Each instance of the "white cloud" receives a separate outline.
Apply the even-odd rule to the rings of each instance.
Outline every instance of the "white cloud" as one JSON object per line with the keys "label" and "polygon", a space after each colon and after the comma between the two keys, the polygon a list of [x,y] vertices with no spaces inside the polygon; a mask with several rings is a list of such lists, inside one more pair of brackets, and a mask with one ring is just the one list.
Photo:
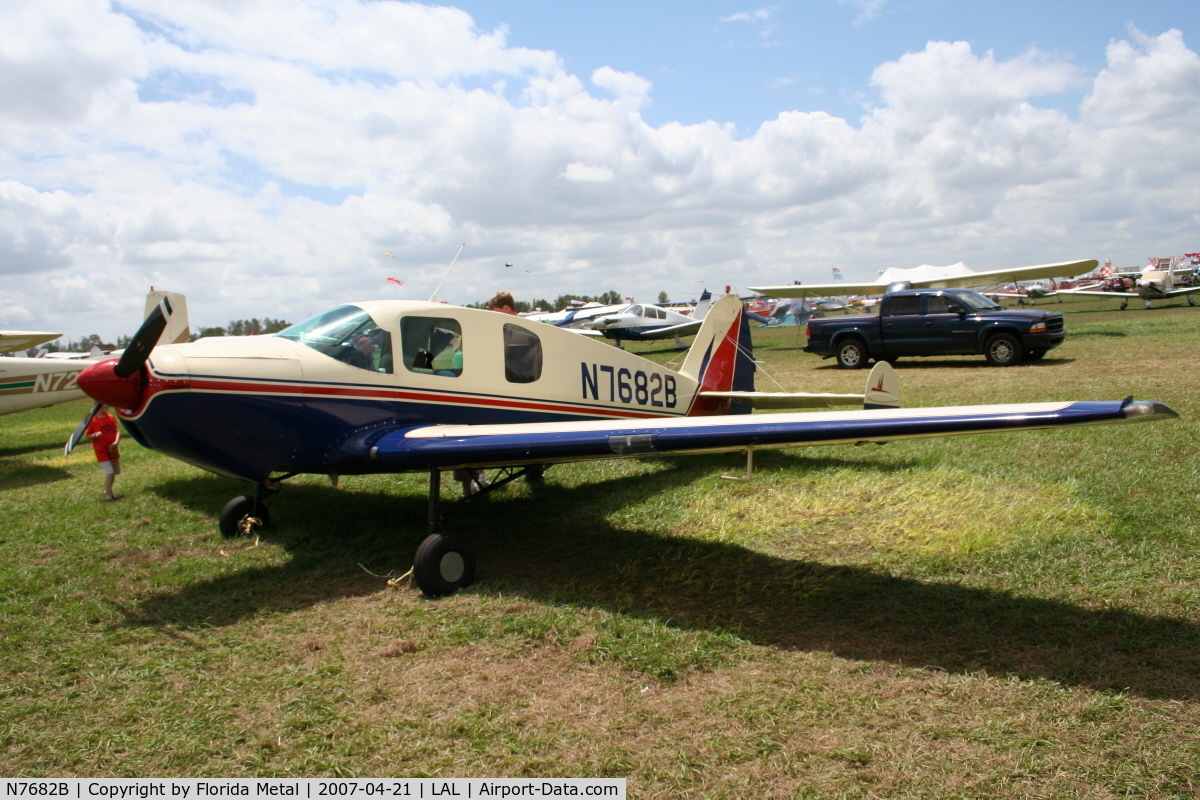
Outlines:
{"label": "white cloud", "polygon": [[[504,30],[480,31],[466,14],[451,8],[353,0],[241,4],[136,0],[118,5],[73,2],[82,22],[41,1],[0,5],[0,141],[0,269],[6,283],[0,326],[63,326],[71,335],[131,333],[149,285],[184,290],[196,325],[264,315],[297,320],[341,300],[375,296],[428,297],[460,243],[468,243],[441,295],[462,302],[484,299],[503,285],[525,298],[610,290],[641,297],[699,289],[698,280],[738,286],[823,278],[834,262],[851,278],[871,276],[880,265],[967,262],[979,268],[1111,255],[1118,264],[1154,253],[1193,250],[1199,199],[1200,60],[1175,31],[1109,44],[1107,68],[1088,79],[1069,63],[1033,51],[1005,61],[961,43],[938,42],[878,67],[871,80],[876,99],[859,120],[785,110],[742,139],[730,123],[648,125],[641,115],[653,86],[639,75],[602,67],[585,80],[566,72],[555,53],[509,47]],[[1069,88],[1085,95],[1079,109],[1054,109],[1050,101]],[[754,12],[729,22],[769,23],[769,8]]]}
{"label": "white cloud", "polygon": [[870,21],[878,17],[889,0],[838,0],[839,4],[850,6],[859,10],[852,24],[860,25]]}
{"label": "white cloud", "polygon": [[721,22],[741,22],[752,23],[765,22],[771,19],[774,15],[774,7],[757,9],[751,12],[739,12],[723,17],[719,18]]}

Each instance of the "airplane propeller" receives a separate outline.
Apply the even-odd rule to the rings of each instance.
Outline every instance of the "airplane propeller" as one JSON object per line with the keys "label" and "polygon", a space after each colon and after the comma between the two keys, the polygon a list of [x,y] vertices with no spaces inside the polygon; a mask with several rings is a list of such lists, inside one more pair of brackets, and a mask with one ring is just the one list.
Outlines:
{"label": "airplane propeller", "polygon": [[86,415],[70,437],[64,448],[64,455],[69,455],[83,436],[86,429],[103,404],[97,401]]}
{"label": "airplane propeller", "polygon": [[160,303],[146,318],[121,356],[113,371],[117,377],[124,378],[134,374],[144,365],[167,325],[173,311],[169,298],[165,297]]}
{"label": "airplane propeller", "polygon": [[165,296],[146,318],[116,363],[111,360],[94,364],[83,371],[77,380],[79,386],[94,397],[98,392],[107,399],[97,402],[85,416],[65,445],[64,454],[69,454],[82,438],[87,426],[103,404],[124,408],[135,406],[141,392],[141,380],[127,380],[139,374],[168,324],[173,309],[169,298]]}

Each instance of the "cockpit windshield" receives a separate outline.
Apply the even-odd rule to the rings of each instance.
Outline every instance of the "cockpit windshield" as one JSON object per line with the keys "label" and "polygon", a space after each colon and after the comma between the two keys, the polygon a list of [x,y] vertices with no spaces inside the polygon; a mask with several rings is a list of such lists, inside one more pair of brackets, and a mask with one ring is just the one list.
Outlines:
{"label": "cockpit windshield", "polygon": [[356,306],[348,305],[339,307],[318,316],[292,326],[278,333],[279,337],[296,341],[325,355],[354,367],[374,372],[393,373],[391,335],[376,323],[367,312]]}

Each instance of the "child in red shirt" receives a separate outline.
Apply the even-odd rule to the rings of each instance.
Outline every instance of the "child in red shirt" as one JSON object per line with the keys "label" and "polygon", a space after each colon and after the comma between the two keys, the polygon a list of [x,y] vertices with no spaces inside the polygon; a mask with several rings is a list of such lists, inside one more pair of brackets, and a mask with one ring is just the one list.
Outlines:
{"label": "child in red shirt", "polygon": [[101,404],[87,427],[85,433],[92,443],[96,457],[100,464],[104,478],[106,501],[114,501],[118,498],[113,493],[114,477],[120,473],[120,457],[118,446],[120,435],[116,418],[108,413],[108,406]]}

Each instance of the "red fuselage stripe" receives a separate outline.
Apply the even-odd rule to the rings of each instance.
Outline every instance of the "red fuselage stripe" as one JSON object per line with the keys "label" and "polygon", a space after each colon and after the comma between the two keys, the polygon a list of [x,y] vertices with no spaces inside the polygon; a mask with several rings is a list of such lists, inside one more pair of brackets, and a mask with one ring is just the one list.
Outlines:
{"label": "red fuselage stripe", "polygon": [[274,384],[193,378],[189,379],[170,379],[154,376],[150,382],[146,396],[136,415],[143,411],[153,397],[162,392],[188,391],[264,395],[276,394],[324,397],[341,397],[357,399],[374,399],[542,411],[635,419],[667,415],[535,401],[522,401],[488,397],[451,396],[433,393],[380,388]]}

